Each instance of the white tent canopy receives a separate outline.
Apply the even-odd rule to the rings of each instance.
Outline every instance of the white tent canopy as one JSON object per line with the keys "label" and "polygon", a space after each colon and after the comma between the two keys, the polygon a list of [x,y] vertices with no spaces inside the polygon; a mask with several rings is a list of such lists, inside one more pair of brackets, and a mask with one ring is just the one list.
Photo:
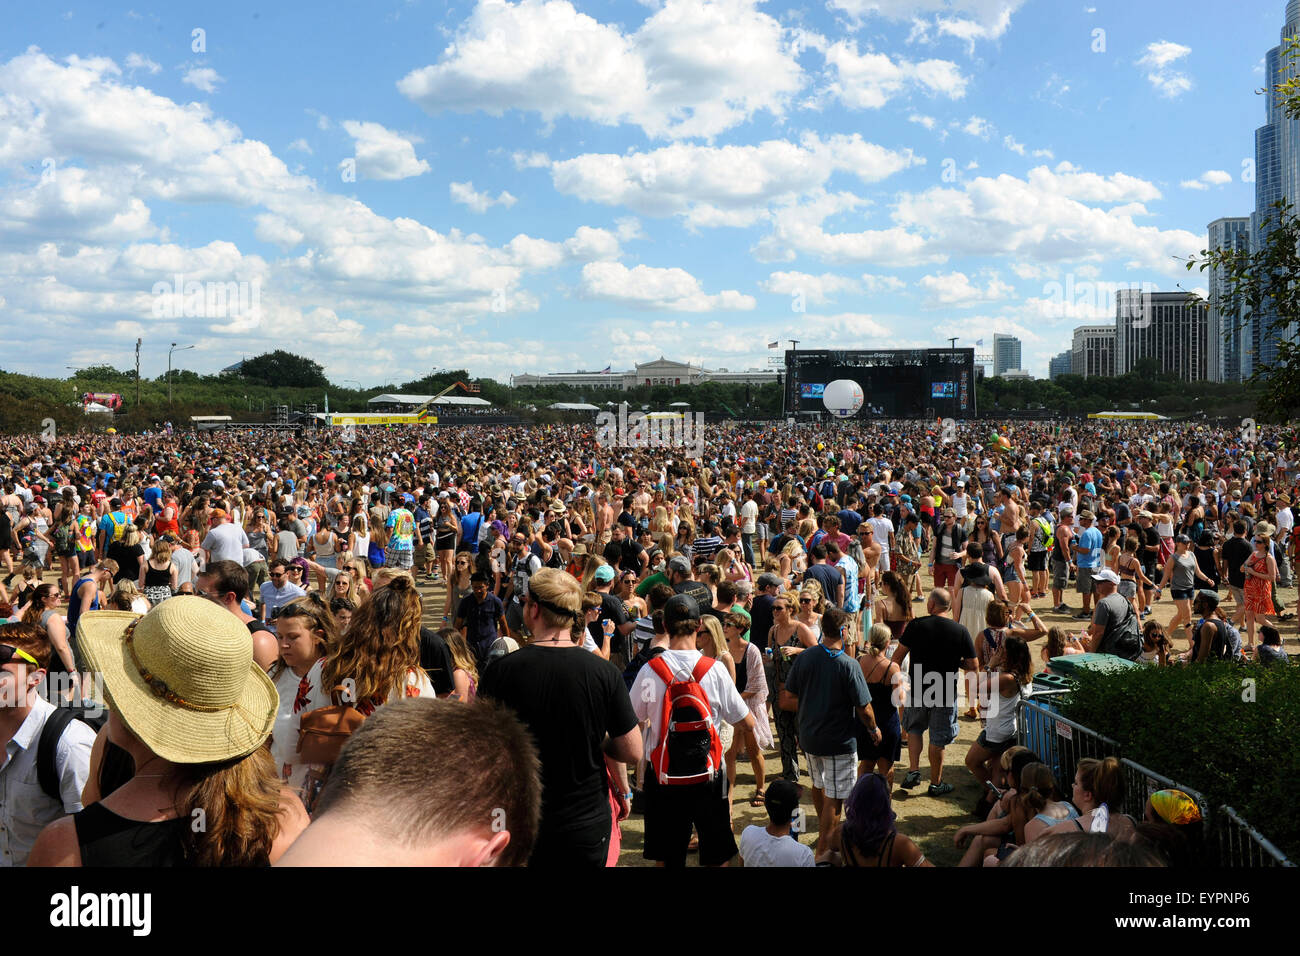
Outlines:
{"label": "white tent canopy", "polygon": [[106,406],[95,402],[89,402],[84,407],[84,414],[103,413],[112,414],[112,410]]}
{"label": "white tent canopy", "polygon": [[599,411],[598,406],[585,403],[573,403],[559,402],[548,406],[548,409],[562,411]]}
{"label": "white tent canopy", "polygon": [[[382,394],[369,399],[367,405],[392,404],[421,405],[434,398],[430,395],[392,394]],[[434,405],[443,406],[490,406],[491,402],[478,397],[445,395],[432,401]]]}

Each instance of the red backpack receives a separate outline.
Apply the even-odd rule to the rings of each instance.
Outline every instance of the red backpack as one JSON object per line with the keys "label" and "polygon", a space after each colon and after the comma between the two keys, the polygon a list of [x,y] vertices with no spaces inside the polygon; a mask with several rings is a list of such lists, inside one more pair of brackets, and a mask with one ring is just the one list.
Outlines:
{"label": "red backpack", "polygon": [[667,684],[661,717],[659,741],[649,755],[650,763],[661,785],[690,785],[713,781],[724,765],[721,740],[712,716],[711,704],[699,682],[715,663],[714,659],[702,655],[687,680],[678,680],[661,656],[649,660],[649,667]]}

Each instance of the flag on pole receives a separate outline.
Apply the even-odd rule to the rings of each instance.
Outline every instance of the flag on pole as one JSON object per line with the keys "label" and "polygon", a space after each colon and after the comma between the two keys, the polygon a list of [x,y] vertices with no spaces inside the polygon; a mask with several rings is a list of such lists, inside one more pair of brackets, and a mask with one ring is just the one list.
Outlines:
{"label": "flag on pole", "polygon": [[981,338],[976,341],[976,345],[982,347],[984,344],[984,340]]}
{"label": "flag on pole", "polygon": [[607,365],[606,369],[601,370],[600,374],[607,374],[611,373],[612,365]]}
{"label": "flag on pole", "polygon": [[770,349],[779,348],[779,341],[775,342],[769,343],[767,347]]}

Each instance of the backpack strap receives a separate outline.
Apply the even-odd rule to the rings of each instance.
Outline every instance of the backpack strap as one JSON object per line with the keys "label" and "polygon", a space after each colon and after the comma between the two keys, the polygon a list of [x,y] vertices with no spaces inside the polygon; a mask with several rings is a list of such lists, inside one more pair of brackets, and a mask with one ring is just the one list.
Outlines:
{"label": "backpack strap", "polygon": [[673,676],[667,664],[660,655],[648,660],[647,664],[653,672],[669,685],[673,684]]}
{"label": "backpack strap", "polygon": [[692,672],[692,680],[698,684],[703,678],[712,668],[715,660],[703,654],[695,666]]}
{"label": "backpack strap", "polygon": [[57,747],[70,723],[81,715],[77,708],[58,707],[47,719],[42,729],[37,748],[36,760],[38,780],[41,789],[51,798],[62,804],[62,798],[56,762]]}

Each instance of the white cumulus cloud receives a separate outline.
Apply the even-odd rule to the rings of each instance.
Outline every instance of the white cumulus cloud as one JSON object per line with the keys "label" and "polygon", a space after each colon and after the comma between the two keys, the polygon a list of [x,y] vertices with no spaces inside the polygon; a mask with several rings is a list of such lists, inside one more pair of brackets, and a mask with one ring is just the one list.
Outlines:
{"label": "white cumulus cloud", "polygon": [[450,196],[452,201],[466,206],[476,213],[485,213],[492,205],[498,205],[509,208],[515,204],[516,198],[507,191],[502,191],[497,198],[493,199],[489,193],[476,191],[471,181],[461,183],[452,181],[449,186]]}
{"label": "white cumulus cloud", "polygon": [[704,292],[698,279],[682,268],[661,268],[639,265],[630,269],[618,262],[591,262],[582,268],[581,294],[585,297],[616,302],[640,308],[672,311],[703,312],[722,310],[744,311],[756,308],[755,298],[730,289],[713,295]]}
{"label": "white cumulus cloud", "polygon": [[206,93],[214,93],[218,84],[224,81],[214,68],[206,67],[195,67],[187,70],[182,78],[182,82]]}
{"label": "white cumulus cloud", "polygon": [[398,180],[420,175],[431,170],[429,163],[416,157],[413,139],[387,129],[376,122],[343,121],[344,130],[354,139],[356,171],[360,178],[374,180]]}
{"label": "white cumulus cloud", "polygon": [[789,38],[779,21],[758,9],[757,0],[668,0],[631,33],[580,12],[567,0],[480,0],[436,62],[412,71],[398,82],[399,91],[430,113],[483,111],[496,116],[512,109],[539,113],[547,122],[566,115],[606,125],[633,124],[652,137],[712,137],[745,121],[759,111],[782,117],[789,100],[806,82]]}
{"label": "white cumulus cloud", "polygon": [[1176,43],[1162,40],[1148,44],[1144,55],[1137,61],[1138,65],[1146,70],[1147,79],[1158,93],[1164,98],[1175,98],[1191,90],[1193,86],[1190,76],[1173,68],[1174,64],[1191,54],[1192,48]]}

